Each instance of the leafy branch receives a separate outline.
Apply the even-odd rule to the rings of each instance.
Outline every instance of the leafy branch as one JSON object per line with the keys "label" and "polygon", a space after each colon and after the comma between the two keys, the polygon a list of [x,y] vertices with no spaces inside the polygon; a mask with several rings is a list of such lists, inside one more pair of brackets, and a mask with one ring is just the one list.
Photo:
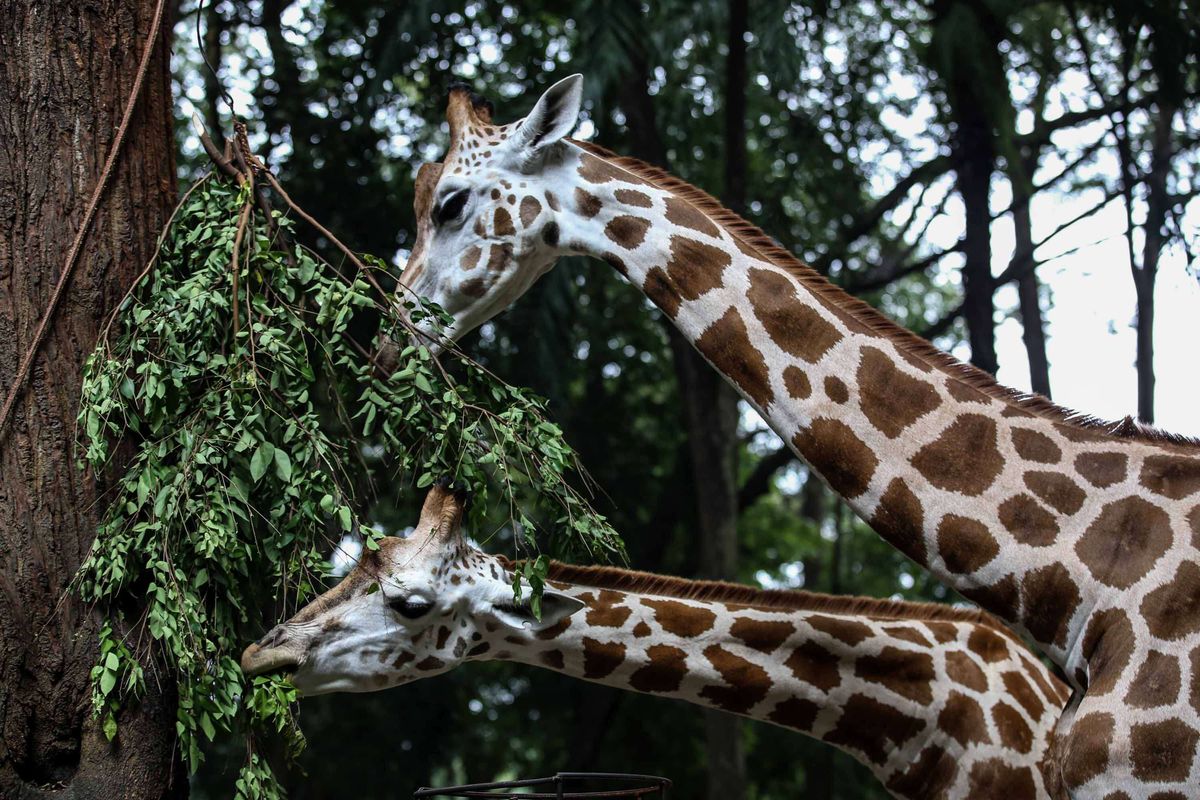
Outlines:
{"label": "leafy branch", "polygon": [[[412,334],[415,321],[446,322],[445,313],[414,298],[396,302],[369,274],[384,262],[352,254],[358,273],[345,275],[308,249],[291,244],[295,223],[271,209],[254,174],[268,175],[247,151],[224,155],[232,181],[206,176],[185,195],[151,265],[87,363],[79,420],[84,459],[100,473],[117,447],[130,455],[126,472],[114,478],[112,502],[74,586],[83,598],[108,608],[113,622],[101,631],[100,660],[93,674],[93,707],[110,739],[117,736],[121,703],[140,694],[146,671],[160,665],[176,674],[179,689],[177,728],[184,757],[193,772],[202,761],[201,742],[238,731],[282,733],[295,753],[304,744],[289,707],[296,695],[284,679],[272,676],[246,681],[236,660],[261,607],[274,608],[279,597],[301,604],[318,592],[330,551],[345,534],[364,530],[367,549],[381,536],[359,516],[368,501],[359,487],[402,479],[420,488],[447,474],[474,493],[477,518],[496,500],[512,529],[516,556],[538,551],[537,529],[525,507],[537,507],[552,551],[570,556],[624,557],[620,539],[571,481],[581,471],[559,428],[546,418],[543,400],[507,384],[453,349],[440,359]],[[280,789],[252,742],[236,789],[241,797],[274,797]],[[396,368],[385,375],[355,337],[372,328],[397,345]],[[148,632],[155,658],[117,633],[126,629]],[[123,619],[120,600],[133,595],[144,599],[139,620]],[[547,559],[532,558],[526,575],[536,590],[542,585]]]}

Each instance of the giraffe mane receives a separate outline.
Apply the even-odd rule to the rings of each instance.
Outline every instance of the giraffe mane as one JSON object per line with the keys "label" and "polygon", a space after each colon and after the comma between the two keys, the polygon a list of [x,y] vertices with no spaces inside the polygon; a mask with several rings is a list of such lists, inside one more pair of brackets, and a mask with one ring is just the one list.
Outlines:
{"label": "giraffe mane", "polygon": [[[738,604],[769,610],[817,612],[893,620],[963,622],[983,625],[1025,646],[1021,639],[1000,620],[988,612],[977,608],[961,608],[933,602],[901,601],[849,595],[833,595],[793,589],[765,589],[721,581],[687,579],[601,565],[575,565],[551,560],[546,580],[570,585],[687,600]],[[521,563],[498,557],[507,570],[518,569]]]}
{"label": "giraffe mane", "polygon": [[591,142],[569,139],[570,143],[629,172],[692,205],[748,247],[758,252],[764,260],[787,272],[815,295],[852,316],[871,331],[887,338],[904,351],[966,385],[990,397],[1012,405],[1032,415],[1096,434],[1151,443],[1200,448],[1200,439],[1155,428],[1138,422],[1130,417],[1116,423],[1061,406],[1041,395],[1027,393],[1005,386],[984,370],[963,362],[890,319],[868,303],[850,294],[797,258],[762,230],[727,208],[711,195],[657,167],[635,158],[620,155]]}

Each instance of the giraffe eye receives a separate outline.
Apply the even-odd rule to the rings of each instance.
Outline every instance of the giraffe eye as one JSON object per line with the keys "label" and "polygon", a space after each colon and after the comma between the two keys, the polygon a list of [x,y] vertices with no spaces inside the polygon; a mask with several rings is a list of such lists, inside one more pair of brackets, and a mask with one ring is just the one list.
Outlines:
{"label": "giraffe eye", "polygon": [[408,619],[416,619],[421,617],[428,613],[432,608],[434,604],[424,598],[415,595],[398,598],[390,603],[390,607],[402,616]]}
{"label": "giraffe eye", "polygon": [[440,226],[458,219],[463,211],[470,194],[470,190],[464,188],[452,194],[440,204],[434,213],[434,222]]}

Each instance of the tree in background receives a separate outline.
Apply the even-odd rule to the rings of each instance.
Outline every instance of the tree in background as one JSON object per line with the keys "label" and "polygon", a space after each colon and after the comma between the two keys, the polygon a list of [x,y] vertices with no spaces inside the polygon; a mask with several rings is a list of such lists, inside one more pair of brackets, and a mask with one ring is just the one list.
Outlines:
{"label": "tree in background", "polygon": [[[1164,251],[1191,246],[1182,217],[1196,190],[1197,29],[1185,4],[891,2],[872,4],[667,0],[655,3],[343,0],[182,0],[176,41],[178,94],[199,106],[213,131],[229,126],[220,86],[244,100],[258,150],[270,153],[293,197],[356,249],[404,258],[411,239],[414,164],[439,157],[446,141],[440,119],[448,84],[463,79],[496,102],[503,120],[517,119],[544,87],[568,70],[587,74],[588,115],[582,131],[611,148],[661,165],[715,194],[836,282],[947,349],[967,341],[973,362],[995,371],[997,308],[1013,284],[1035,388],[1050,391],[1042,315],[1051,300],[1036,277],[1075,223],[1120,200],[1138,308],[1139,416],[1153,416],[1153,288]],[[547,275],[518,306],[465,344],[504,378],[542,393],[604,494],[598,501],[627,540],[634,567],[828,591],[959,601],[875,537],[823,488],[607,265],[574,260]],[[165,71],[158,61],[118,173],[63,308],[4,441],[1,504],[11,562],[0,619],[5,626],[2,792],[71,781],[81,796],[115,775],[147,796],[183,791],[171,781],[170,680],[124,724],[120,752],[89,738],[85,698],[97,620],[69,601],[50,614],[92,537],[97,491],[75,473],[69,447],[79,369],[102,320],[152,248],[172,191]],[[534,774],[563,767],[668,773],[684,796],[882,797],[863,769],[833,750],[765,726],[498,663],[375,696],[308,699],[299,710],[312,747],[286,776],[293,798],[340,797],[351,780],[360,796],[394,796],[422,784]],[[47,19],[12,1],[1,8],[3,36],[29,50],[3,68],[7,107],[24,109],[5,124],[4,197],[15,197],[0,252],[11,282],[0,319],[8,332],[0,357],[11,375],[45,302],[81,203],[119,114],[146,23],[145,2]],[[414,497],[402,486],[378,486],[369,514],[386,530],[401,529],[415,519]],[[224,796],[242,753],[218,749],[193,784],[197,796]],[[1097,205],[1046,233],[1034,210],[1060,192],[1097,198]],[[178,127],[186,174],[202,166],[194,142]],[[995,233],[1012,218],[1015,248],[999,253]],[[512,531],[474,531],[491,546],[509,547]],[[97,146],[79,151],[75,130],[95,132]]]}
{"label": "tree in background", "polygon": [[[175,152],[168,62],[171,26],[165,21],[158,39],[149,40],[155,2],[144,0],[60,4],[51,13],[45,4],[8,0],[0,4],[0,37],[6,52],[0,74],[0,137],[0,286],[0,390],[7,395],[58,279],[113,140],[147,41],[154,53],[127,137],[60,305],[7,425],[0,428],[0,533],[5,564],[0,584],[0,795],[13,798],[74,797],[162,798],[186,795],[188,786],[175,748],[175,693],[171,674],[153,675],[142,703],[122,713],[120,743],[110,744],[89,712],[101,614],[78,601],[67,588],[93,540],[105,506],[106,476],[79,471],[74,431],[84,363],[108,317],[156,248],[156,239],[175,201]],[[136,628],[120,632],[132,642],[145,642]],[[139,619],[137,601],[131,598],[127,618]]]}

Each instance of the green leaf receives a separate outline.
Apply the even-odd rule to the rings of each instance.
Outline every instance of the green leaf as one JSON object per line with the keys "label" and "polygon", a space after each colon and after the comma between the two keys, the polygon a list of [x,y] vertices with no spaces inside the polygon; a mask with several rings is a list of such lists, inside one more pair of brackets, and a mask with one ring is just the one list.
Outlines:
{"label": "green leaf", "polygon": [[344,505],[338,508],[338,517],[342,530],[349,532],[352,528],[352,516],[351,509],[347,506]]}
{"label": "green leaf", "polygon": [[102,725],[102,731],[107,741],[113,741],[118,731],[118,726],[114,715],[110,711],[104,718]]}
{"label": "green leaf", "polygon": [[289,482],[292,474],[292,466],[290,458],[287,452],[280,448],[276,448],[274,452],[275,469],[278,477],[285,482]]}
{"label": "green leaf", "polygon": [[269,464],[272,462],[275,450],[272,444],[264,441],[260,444],[251,458],[250,467],[251,478],[257,483],[264,475]]}

